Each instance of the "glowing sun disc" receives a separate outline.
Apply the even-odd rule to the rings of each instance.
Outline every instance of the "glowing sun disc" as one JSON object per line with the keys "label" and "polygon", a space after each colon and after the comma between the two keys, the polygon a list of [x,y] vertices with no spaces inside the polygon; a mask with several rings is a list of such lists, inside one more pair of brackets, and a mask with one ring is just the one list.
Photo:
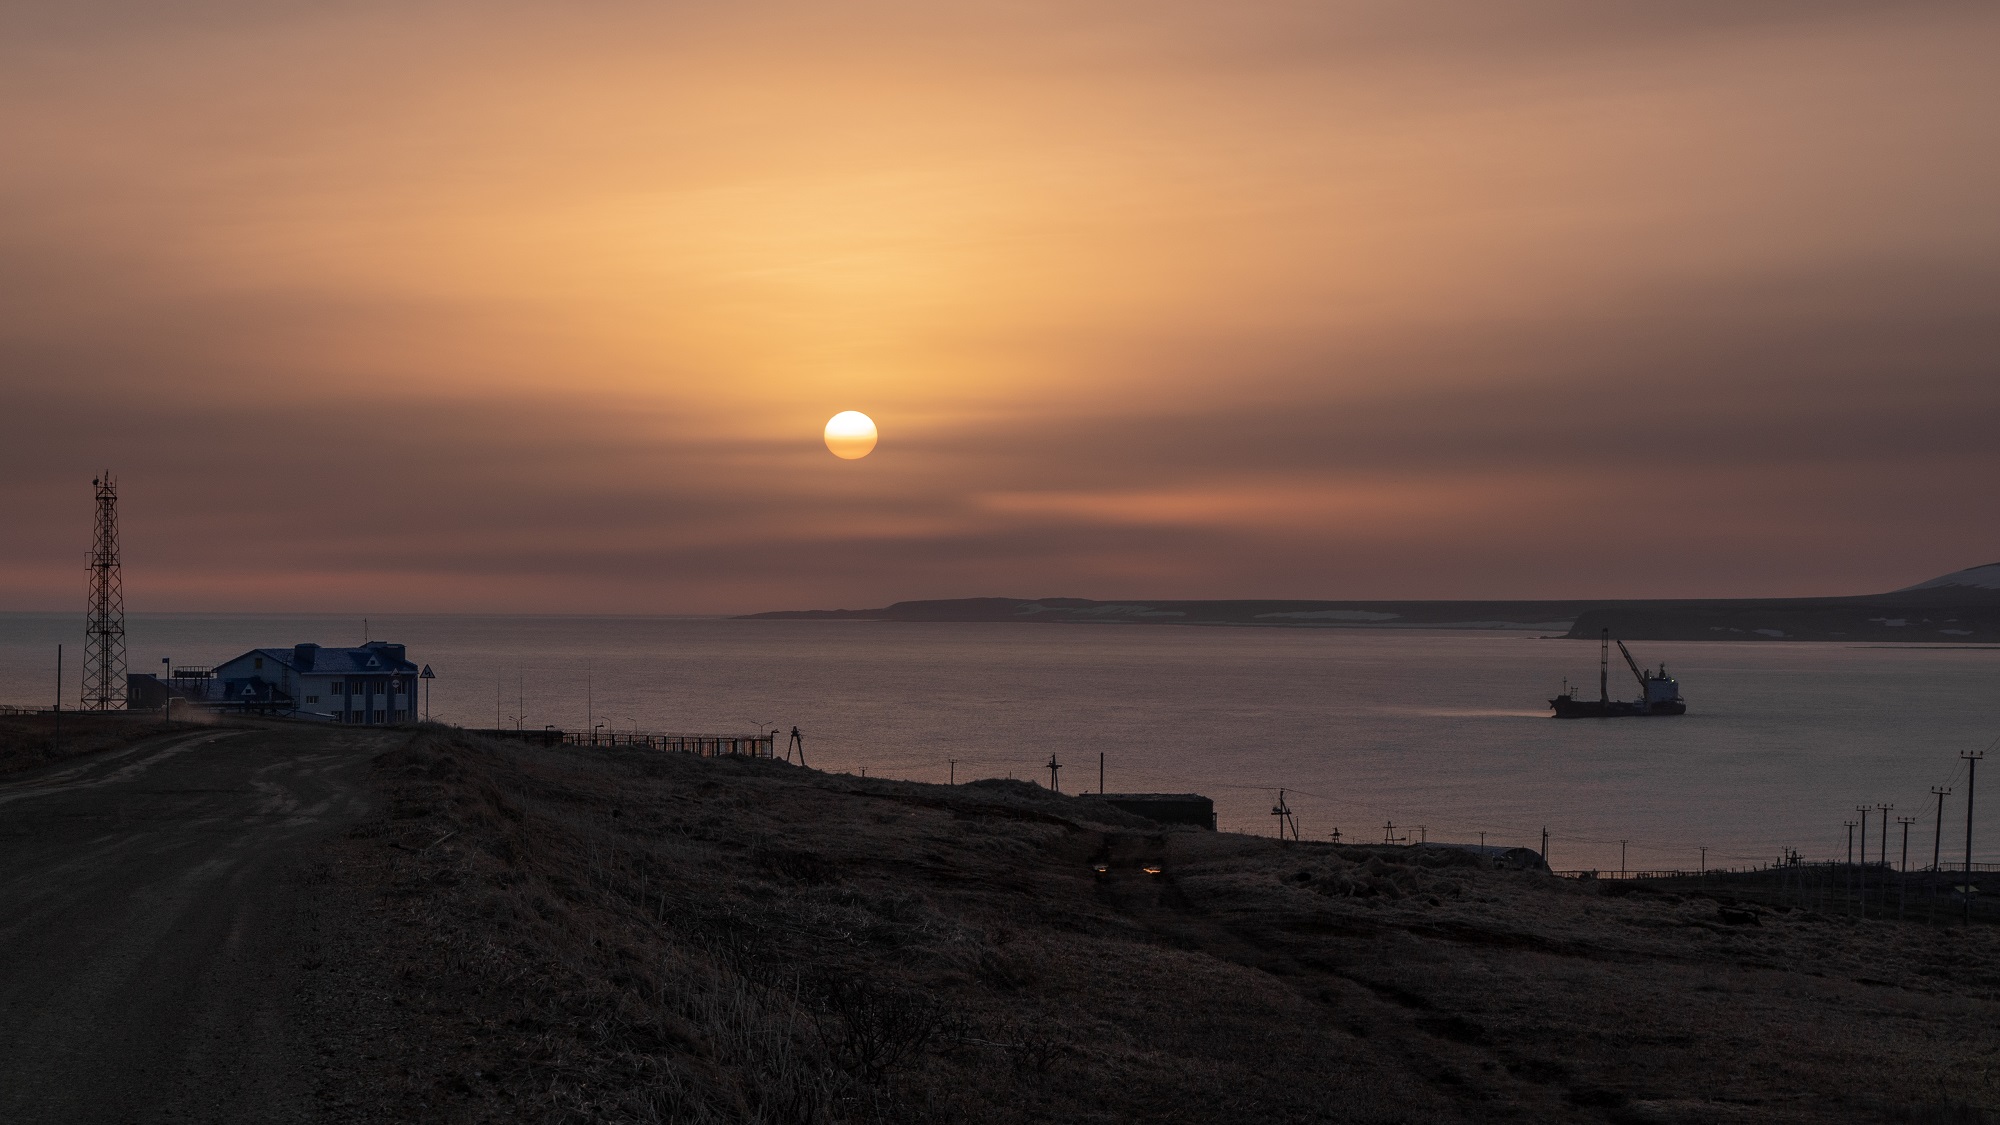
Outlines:
{"label": "glowing sun disc", "polygon": [[838,413],[827,422],[824,432],[825,444],[834,455],[843,459],[857,459],[867,456],[877,444],[878,432],[875,424],[866,414],[851,410]]}

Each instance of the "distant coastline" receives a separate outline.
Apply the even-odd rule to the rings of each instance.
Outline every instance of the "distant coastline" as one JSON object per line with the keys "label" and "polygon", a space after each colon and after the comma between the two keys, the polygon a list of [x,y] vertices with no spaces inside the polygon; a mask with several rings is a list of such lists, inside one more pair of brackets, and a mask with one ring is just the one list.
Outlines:
{"label": "distant coastline", "polygon": [[1191,625],[1292,628],[1513,630],[1574,638],[1594,638],[1607,629],[1620,638],[1638,640],[1823,641],[2000,644],[2000,563],[1972,568],[1890,593],[1839,597],[1770,599],[1425,600],[1371,601],[1295,600],[1180,600],[987,597],[899,602],[876,609],[790,610],[744,615],[745,619],[913,622],[1025,622],[1058,624]]}

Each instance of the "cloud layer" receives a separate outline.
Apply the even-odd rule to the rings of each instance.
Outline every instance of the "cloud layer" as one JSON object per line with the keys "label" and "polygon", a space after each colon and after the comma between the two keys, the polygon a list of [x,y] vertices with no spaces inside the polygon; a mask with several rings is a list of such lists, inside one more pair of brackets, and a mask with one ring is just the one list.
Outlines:
{"label": "cloud layer", "polygon": [[[963,595],[1438,597],[1822,594],[1893,587],[1992,557],[2000,400],[2000,158],[1989,139],[2000,15],[1974,4],[1465,5],[1452,16],[1403,4],[1146,5],[593,7],[426,5],[11,5],[0,17],[0,292],[0,499],[9,515],[0,593],[15,608],[65,608],[78,598],[94,472],[118,472],[126,495],[128,587],[135,608],[729,611]],[[838,409],[867,410],[884,433],[873,457],[842,464],[819,444],[819,426]]]}

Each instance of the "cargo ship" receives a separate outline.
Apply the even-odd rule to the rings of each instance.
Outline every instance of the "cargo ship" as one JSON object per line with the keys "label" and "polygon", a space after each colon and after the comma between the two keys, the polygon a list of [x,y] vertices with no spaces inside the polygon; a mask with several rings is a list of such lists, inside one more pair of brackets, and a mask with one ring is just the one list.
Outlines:
{"label": "cargo ship", "polygon": [[1678,682],[1667,673],[1663,663],[1656,672],[1641,669],[1622,641],[1615,642],[1641,688],[1640,698],[1631,701],[1610,699],[1608,689],[1608,654],[1612,642],[1607,628],[1601,635],[1600,670],[1600,698],[1594,701],[1576,698],[1574,690],[1565,682],[1563,692],[1549,701],[1554,718],[1575,718],[1678,715],[1686,714],[1687,707],[1680,695]]}

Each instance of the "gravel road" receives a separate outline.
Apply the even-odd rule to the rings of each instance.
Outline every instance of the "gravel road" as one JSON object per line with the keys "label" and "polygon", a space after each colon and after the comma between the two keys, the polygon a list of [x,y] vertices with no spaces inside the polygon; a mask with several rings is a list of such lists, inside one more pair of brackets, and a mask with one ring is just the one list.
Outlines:
{"label": "gravel road", "polygon": [[313,989],[325,904],[315,849],[369,812],[368,759],[407,736],[385,731],[272,727],[181,732],[0,784],[0,1121],[11,1123],[286,1122],[317,1120],[329,1064],[298,1009]]}

